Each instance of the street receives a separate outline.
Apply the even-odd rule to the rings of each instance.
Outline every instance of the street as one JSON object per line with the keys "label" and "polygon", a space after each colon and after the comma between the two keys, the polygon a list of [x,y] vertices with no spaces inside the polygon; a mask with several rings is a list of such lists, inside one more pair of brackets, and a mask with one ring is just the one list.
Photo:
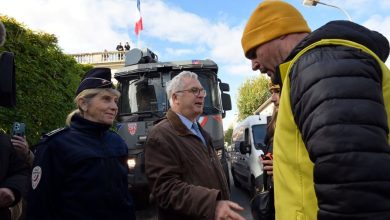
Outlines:
{"label": "street", "polygon": [[[249,201],[250,201],[250,198],[248,192],[240,188],[236,188],[233,183],[232,177],[230,171],[230,162],[229,164],[229,177],[230,181],[231,193],[232,200],[240,205],[244,208],[244,211],[240,213],[244,218],[248,220],[252,220]],[[137,220],[157,220],[156,207],[154,206],[149,206],[147,209],[143,210],[137,211]]]}

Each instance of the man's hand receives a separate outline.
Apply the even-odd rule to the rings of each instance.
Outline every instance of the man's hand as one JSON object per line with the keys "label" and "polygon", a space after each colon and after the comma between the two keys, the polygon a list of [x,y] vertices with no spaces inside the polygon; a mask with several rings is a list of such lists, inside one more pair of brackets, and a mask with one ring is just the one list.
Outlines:
{"label": "man's hand", "polygon": [[236,203],[226,200],[221,200],[217,202],[215,213],[215,220],[246,220],[241,216],[235,211],[240,211],[244,210],[243,207],[242,207]]}
{"label": "man's hand", "polygon": [[15,201],[15,197],[12,191],[8,188],[0,188],[0,207],[5,208],[3,207],[8,207]]}
{"label": "man's hand", "polygon": [[22,136],[13,135],[11,139],[12,144],[19,153],[25,157],[27,157],[29,154],[29,146],[27,142],[25,137],[20,137]]}

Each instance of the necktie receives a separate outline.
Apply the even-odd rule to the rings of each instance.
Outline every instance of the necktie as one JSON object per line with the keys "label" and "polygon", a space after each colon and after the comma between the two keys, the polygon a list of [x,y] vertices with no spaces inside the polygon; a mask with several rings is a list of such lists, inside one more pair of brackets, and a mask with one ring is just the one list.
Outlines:
{"label": "necktie", "polygon": [[192,125],[192,129],[194,130],[196,135],[200,138],[205,146],[207,146],[204,138],[201,133],[197,123],[195,121]]}

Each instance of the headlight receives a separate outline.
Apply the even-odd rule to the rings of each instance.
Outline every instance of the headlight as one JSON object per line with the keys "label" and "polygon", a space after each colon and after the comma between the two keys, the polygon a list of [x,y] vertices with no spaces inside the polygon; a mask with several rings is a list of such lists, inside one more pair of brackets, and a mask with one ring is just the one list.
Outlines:
{"label": "headlight", "polygon": [[136,164],[136,162],[135,158],[132,158],[127,160],[127,164],[129,169],[134,169],[134,168]]}
{"label": "headlight", "polygon": [[138,141],[141,142],[145,142],[147,138],[147,136],[138,136]]}

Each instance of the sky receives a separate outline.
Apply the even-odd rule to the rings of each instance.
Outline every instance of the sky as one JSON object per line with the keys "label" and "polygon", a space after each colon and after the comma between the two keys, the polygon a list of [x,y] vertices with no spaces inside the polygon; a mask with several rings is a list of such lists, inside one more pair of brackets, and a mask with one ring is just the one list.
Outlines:
{"label": "sky", "polygon": [[[251,70],[250,61],[244,57],[241,45],[241,36],[246,22],[252,12],[261,1],[257,0],[141,0],[141,13],[144,29],[138,37],[134,34],[134,27],[137,16],[136,9],[136,0],[0,0],[0,15],[6,15],[14,18],[34,31],[41,31],[56,35],[58,39],[58,43],[63,52],[70,54],[88,52],[99,52],[105,50],[114,51],[116,46],[120,42],[129,42],[132,48],[136,47],[149,48],[158,55],[160,61],[188,60],[197,59],[212,59],[219,65],[219,78],[224,82],[229,84],[233,109],[227,112],[224,122],[224,129],[234,125],[238,112],[236,104],[238,89],[243,82],[260,74]],[[390,40],[390,0],[321,0],[321,2],[334,5],[342,9],[350,15],[352,21],[382,33]],[[343,11],[336,8],[318,4],[316,7],[302,6],[302,0],[285,0],[293,5],[303,14],[312,31],[332,20],[347,20],[348,18]]]}

